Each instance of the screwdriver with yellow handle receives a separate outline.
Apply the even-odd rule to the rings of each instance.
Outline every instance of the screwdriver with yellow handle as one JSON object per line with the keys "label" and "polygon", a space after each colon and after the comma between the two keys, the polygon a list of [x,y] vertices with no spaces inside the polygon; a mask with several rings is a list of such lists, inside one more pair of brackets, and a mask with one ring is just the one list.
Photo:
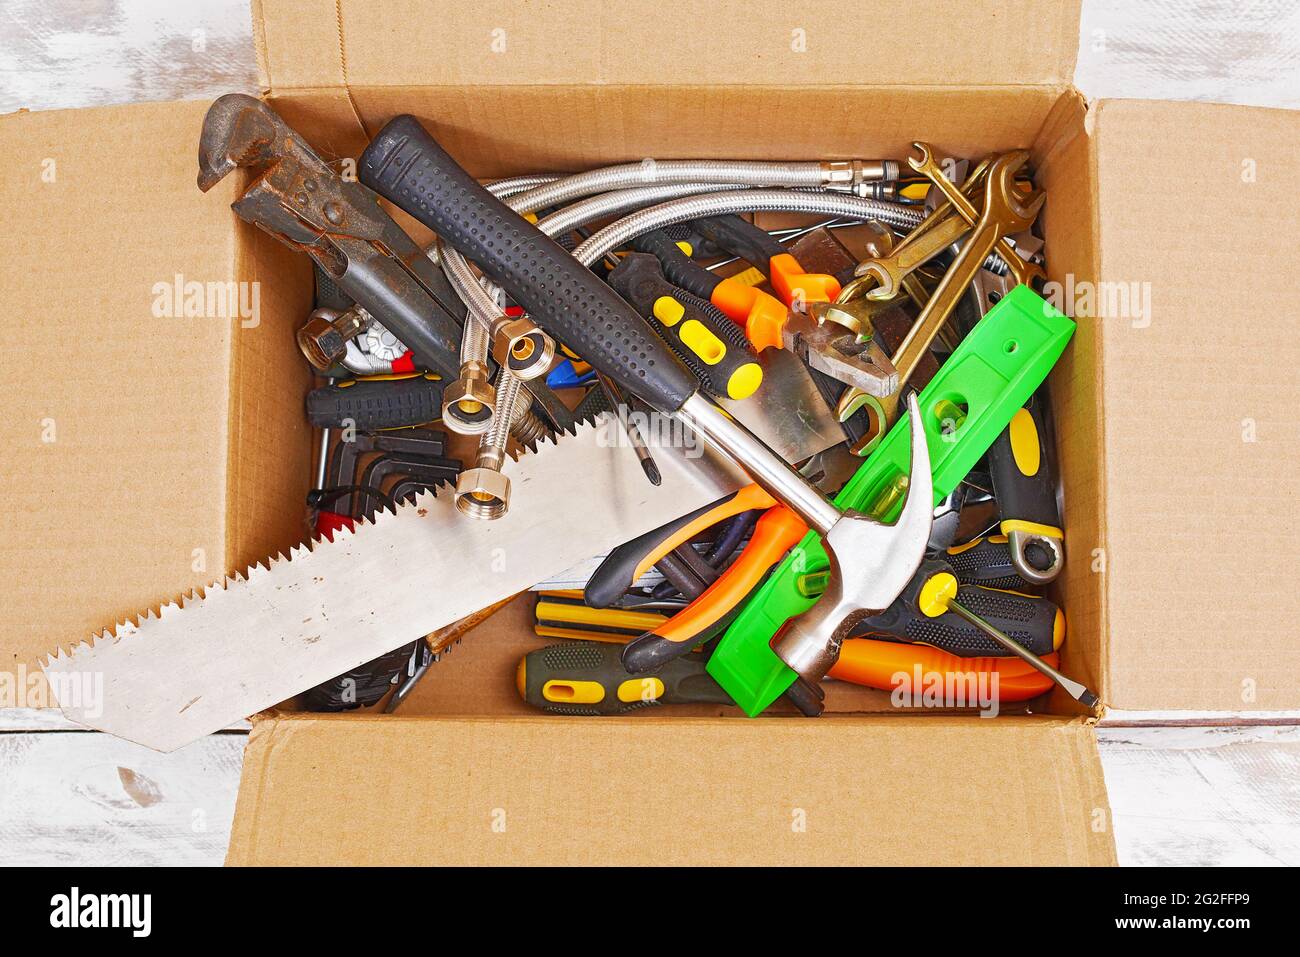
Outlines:
{"label": "screwdriver with yellow handle", "polygon": [[608,281],[668,342],[707,389],[719,397],[738,400],[750,397],[762,383],[763,371],[756,353],[739,327],[710,303],[672,284],[665,278],[655,256],[643,253],[628,253],[608,277]]}
{"label": "screwdriver with yellow handle", "polygon": [[619,646],[590,641],[572,641],[549,646],[529,653],[521,659],[516,671],[516,685],[522,699],[530,705],[554,714],[598,716],[623,714],[661,704],[701,703],[731,705],[731,699],[706,671],[696,655],[667,662],[651,674],[630,675],[621,663]]}
{"label": "screwdriver with yellow handle", "polygon": [[[1065,618],[1059,608],[1043,598],[969,585],[961,586],[949,565],[939,559],[927,559],[889,610],[863,619],[853,630],[854,637],[879,636],[898,641],[930,645],[960,657],[1015,655],[1050,679],[1086,707],[1095,708],[1099,698],[1085,686],[1067,677],[1041,657],[1059,649],[1065,634]],[[800,580],[800,589],[811,592],[818,587],[817,576],[811,574]],[[964,629],[961,622],[974,627]]]}
{"label": "screwdriver with yellow handle", "polygon": [[668,281],[689,293],[707,301],[742,328],[749,343],[760,352],[768,348],[784,348],[783,330],[790,314],[783,302],[743,279],[719,277],[694,261],[681,243],[673,241],[663,230],[653,230],[638,237],[633,243],[636,248],[657,258]]}

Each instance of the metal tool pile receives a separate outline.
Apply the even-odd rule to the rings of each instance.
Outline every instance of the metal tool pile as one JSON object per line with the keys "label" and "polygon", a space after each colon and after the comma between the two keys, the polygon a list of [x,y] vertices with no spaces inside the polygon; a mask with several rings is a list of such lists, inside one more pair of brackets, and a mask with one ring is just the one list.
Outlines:
{"label": "metal tool pile", "polygon": [[[73,718],[165,750],[296,694],[320,711],[375,704],[387,693],[390,711],[462,633],[519,592],[534,590],[537,635],[567,640],[526,655],[516,675],[524,700],[554,714],[611,714],[674,701],[736,704],[754,716],[783,696],[805,715],[822,713],[824,676],[889,689],[900,671],[997,676],[1002,702],[1032,699],[1056,684],[1090,707],[1096,696],[1055,669],[1065,618],[1038,590],[1059,576],[1064,559],[1049,405],[1042,384],[1075,328],[1033,290],[1044,278],[1042,242],[1031,231],[1046,196],[1032,185],[1024,150],[943,164],[923,142],[906,161],[644,161],[568,175],[534,174],[480,185],[409,115],[389,122],[360,157],[357,181],[343,177],[263,102],[235,93],[213,103],[201,134],[199,187],[206,191],[240,166],[256,173],[234,212],[315,260],[318,302],[297,336],[304,355],[326,383],[307,396],[308,420],[322,431],[317,480],[310,497],[318,541],[50,660],[47,672],[93,668],[105,674],[105,713]],[[382,196],[435,234],[423,249],[379,206]]]}

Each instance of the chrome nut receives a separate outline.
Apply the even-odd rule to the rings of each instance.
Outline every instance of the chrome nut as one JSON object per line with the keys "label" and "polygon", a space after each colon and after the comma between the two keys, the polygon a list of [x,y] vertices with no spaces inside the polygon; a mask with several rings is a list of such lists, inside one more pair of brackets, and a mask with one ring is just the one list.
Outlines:
{"label": "chrome nut", "polygon": [[462,471],[457,480],[455,495],[456,506],[463,513],[477,519],[490,520],[501,518],[508,509],[511,484],[508,477],[501,472],[493,469],[477,467]]}
{"label": "chrome nut", "polygon": [[443,422],[451,431],[466,435],[478,435],[484,433],[492,424],[496,400],[495,388],[486,380],[486,371],[481,375],[462,375],[457,381],[446,388],[443,395]]}
{"label": "chrome nut", "polygon": [[504,320],[493,327],[492,354],[498,364],[509,369],[518,378],[525,381],[541,376],[548,371],[555,354],[555,342],[526,317]]}

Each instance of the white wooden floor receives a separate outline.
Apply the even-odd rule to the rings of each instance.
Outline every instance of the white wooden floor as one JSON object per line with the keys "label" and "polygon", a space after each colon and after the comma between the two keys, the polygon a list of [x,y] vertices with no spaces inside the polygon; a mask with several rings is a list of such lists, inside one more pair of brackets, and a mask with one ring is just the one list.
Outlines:
{"label": "white wooden floor", "polygon": [[[239,730],[213,735],[173,755],[160,755],[101,734],[77,730],[49,712],[0,710],[0,864],[220,864],[227,844],[246,734]],[[1117,715],[1098,731],[1121,864],[1300,865],[1300,720],[1294,715],[1255,716],[1256,725],[1232,726],[1227,716],[1204,716],[1207,727],[1129,726],[1132,722],[1169,725],[1171,715]],[[257,92],[247,0],[5,0],[0,15],[0,110],[69,108],[141,100],[207,98],[235,90]],[[1287,0],[1236,5],[1215,0],[1093,0],[1085,4],[1077,84],[1087,95],[1187,99],[1300,108],[1300,5]]]}

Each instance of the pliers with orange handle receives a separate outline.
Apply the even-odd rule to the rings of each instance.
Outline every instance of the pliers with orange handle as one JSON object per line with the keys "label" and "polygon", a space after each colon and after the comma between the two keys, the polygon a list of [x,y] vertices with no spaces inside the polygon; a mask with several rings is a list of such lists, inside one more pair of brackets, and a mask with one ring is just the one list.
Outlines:
{"label": "pliers with orange handle", "polygon": [[[757,485],[751,485],[627,543],[611,552],[587,582],[584,601],[593,607],[609,607],[661,557],[727,517],[751,510],[764,509],[746,546],[728,568],[685,608],[629,644],[624,653],[625,668],[634,673],[652,669],[691,650],[723,628],[771,568],[805,535],[807,528],[790,509],[780,505]],[[826,492],[835,492],[853,475],[858,460],[839,447],[811,457],[800,471]]]}
{"label": "pliers with orange handle", "polygon": [[[724,223],[732,219],[742,227],[714,230],[720,238],[714,243],[732,253],[741,245],[725,245],[734,237],[751,230],[771,245],[763,249],[774,254],[765,258],[755,238],[742,255],[763,271],[771,271],[773,286],[787,302],[735,278],[719,277],[691,259],[688,251],[661,229],[645,233],[633,242],[637,249],[657,256],[667,280],[694,295],[706,300],[743,328],[750,343],[757,349],[784,348],[795,353],[813,368],[873,396],[891,395],[897,388],[897,373],[887,355],[868,337],[863,337],[833,322],[822,322],[801,308],[789,309],[786,305],[824,301],[838,294],[838,283],[833,277],[805,272],[780,243],[740,217],[715,217]],[[714,223],[714,219],[698,221],[700,226]]]}

